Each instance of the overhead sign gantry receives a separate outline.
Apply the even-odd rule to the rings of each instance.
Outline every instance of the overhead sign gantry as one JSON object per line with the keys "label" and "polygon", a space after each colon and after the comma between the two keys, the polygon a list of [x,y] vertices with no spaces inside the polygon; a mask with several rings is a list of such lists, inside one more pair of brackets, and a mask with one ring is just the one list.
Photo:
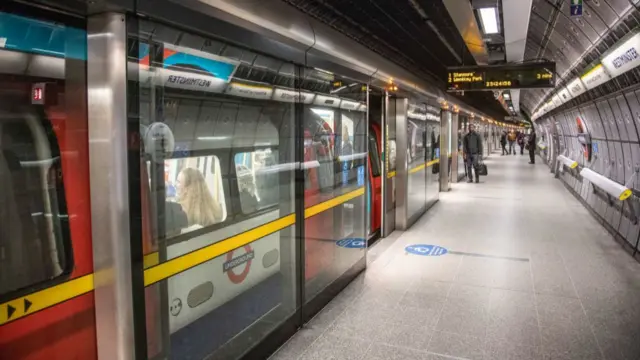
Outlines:
{"label": "overhead sign gantry", "polygon": [[538,62],[536,63],[490,66],[476,66],[448,67],[448,91],[479,91],[509,89],[555,88],[556,77],[555,73],[556,67],[554,62]]}

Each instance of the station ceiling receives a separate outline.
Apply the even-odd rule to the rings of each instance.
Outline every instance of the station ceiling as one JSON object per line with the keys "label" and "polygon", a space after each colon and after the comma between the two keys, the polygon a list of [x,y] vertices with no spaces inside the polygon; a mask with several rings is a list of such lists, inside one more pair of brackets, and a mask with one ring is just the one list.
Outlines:
{"label": "station ceiling", "polygon": [[[427,80],[436,81],[444,88],[446,81],[446,66],[475,65],[475,60],[460,32],[445,5],[448,0],[282,0],[334,28]],[[532,0],[523,61],[544,60],[556,61],[557,67],[557,85],[561,86],[581,74],[619,39],[627,33],[640,25],[640,0],[584,0],[583,17],[570,17],[570,0]],[[496,118],[508,115],[490,92],[468,93],[460,99]],[[540,103],[550,96],[554,89],[522,90],[520,98],[521,109],[530,115]],[[499,36],[482,36],[489,54],[490,64],[502,56],[504,63],[504,28]],[[475,9],[489,3],[499,8],[501,18],[515,15],[506,13],[502,6],[504,0],[469,0]],[[522,24],[527,24],[527,19],[522,19]],[[521,11],[514,16],[523,16]]]}
{"label": "station ceiling", "polygon": [[[385,57],[390,59],[428,81],[436,82],[440,88],[445,89],[447,79],[446,66],[475,65],[475,60],[441,0],[282,0],[301,11],[323,22]],[[496,101],[492,92],[468,92],[459,99],[497,119],[501,119],[508,114],[500,104]]]}
{"label": "station ceiling", "polygon": [[[596,60],[623,36],[639,25],[638,0],[583,0],[584,8],[582,17],[570,17],[570,2],[566,0],[533,0],[525,53],[525,60],[538,59],[544,59],[555,61],[558,78],[557,85],[561,85],[582,74],[587,67]],[[550,93],[551,89],[522,91],[521,103],[529,112],[533,112],[538,104]]]}

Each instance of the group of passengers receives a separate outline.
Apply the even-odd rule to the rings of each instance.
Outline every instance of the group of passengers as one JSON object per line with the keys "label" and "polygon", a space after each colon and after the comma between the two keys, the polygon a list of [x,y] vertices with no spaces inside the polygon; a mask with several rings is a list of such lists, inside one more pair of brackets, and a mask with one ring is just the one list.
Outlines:
{"label": "group of passengers", "polygon": [[[528,150],[530,159],[530,164],[535,164],[536,133],[534,128],[531,128],[531,132],[528,136],[524,132],[517,130],[503,131],[501,135],[500,142],[502,150],[502,156],[512,154],[515,156],[517,151],[515,147],[516,142],[520,148],[520,155],[524,155],[524,149]],[[508,150],[507,149],[507,144],[509,145]]]}

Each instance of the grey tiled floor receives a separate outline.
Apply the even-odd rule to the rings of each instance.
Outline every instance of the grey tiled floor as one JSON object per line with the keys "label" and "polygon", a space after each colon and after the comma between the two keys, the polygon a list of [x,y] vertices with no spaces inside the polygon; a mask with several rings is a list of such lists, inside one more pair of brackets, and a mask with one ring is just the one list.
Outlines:
{"label": "grey tiled floor", "polygon": [[[487,161],[490,173],[480,184],[455,184],[452,191],[441,195],[441,200],[407,232],[396,232],[369,250],[367,270],[353,282],[273,356],[274,360],[305,359],[509,359],[518,360],[541,359],[631,359],[640,359],[640,265],[630,258],[608,234],[549,172],[545,165],[529,166],[524,156],[500,156],[494,153]],[[436,244],[452,251],[486,256],[451,254],[438,257],[425,257],[408,254],[403,250],[408,244]]]}

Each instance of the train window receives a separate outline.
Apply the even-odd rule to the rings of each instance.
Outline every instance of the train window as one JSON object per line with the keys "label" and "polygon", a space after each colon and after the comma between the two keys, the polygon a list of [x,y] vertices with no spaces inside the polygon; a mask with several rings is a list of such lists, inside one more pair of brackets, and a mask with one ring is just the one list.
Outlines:
{"label": "train window", "polygon": [[277,166],[278,162],[277,153],[269,148],[249,152],[237,153],[234,157],[241,209],[244,214],[249,214],[277,204],[279,199],[278,178],[281,167]]}
{"label": "train window", "polygon": [[[67,20],[60,17],[57,23],[48,22],[44,12],[36,19],[0,11],[0,301],[15,297],[16,292],[33,291],[48,285],[50,281],[73,271],[84,272],[91,268],[86,256],[74,263],[72,241],[84,242],[89,240],[71,232],[70,222],[87,223],[91,210],[79,202],[88,204],[88,180],[84,175],[87,169],[86,130],[86,100],[81,91],[76,91],[73,97],[65,96],[67,89],[84,89],[86,38],[84,30],[64,25]],[[67,172],[63,175],[63,163]],[[74,353],[71,357],[83,357]]]}
{"label": "train window", "polygon": [[186,224],[179,220],[176,221],[176,216],[166,216],[167,221],[166,228],[168,233],[179,228],[180,233],[184,233],[223,222],[227,216],[219,159],[215,156],[202,156],[173,159],[165,161],[165,181],[166,197],[168,202],[179,204],[181,208],[171,207],[172,211],[182,212],[184,216],[178,215],[177,219],[186,218]]}
{"label": "train window", "polygon": [[2,226],[0,233],[0,295],[17,290],[59,276],[68,266],[68,259],[65,255],[62,227],[68,217],[66,213],[60,212],[59,203],[65,201],[58,196],[62,194],[60,154],[53,139],[47,137],[47,126],[44,121],[30,114],[8,111],[9,104],[4,104],[0,114],[0,181],[2,188],[0,203],[0,222]]}
{"label": "train window", "polygon": [[371,158],[371,166],[372,176],[379,177],[381,172],[380,169],[380,160],[377,143],[376,138],[374,134],[370,132],[369,135],[369,154]]}

